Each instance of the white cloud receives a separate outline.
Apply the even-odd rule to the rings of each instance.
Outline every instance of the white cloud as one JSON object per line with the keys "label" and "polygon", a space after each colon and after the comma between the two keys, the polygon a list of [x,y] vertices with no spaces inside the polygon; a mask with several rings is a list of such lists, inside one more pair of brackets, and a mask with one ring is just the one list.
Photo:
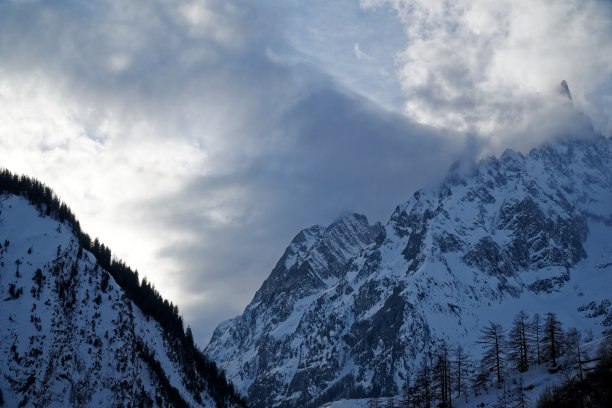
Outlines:
{"label": "white cloud", "polygon": [[[611,112],[589,101],[589,94],[606,85],[612,75],[612,7],[609,2],[593,0],[556,2],[525,0],[510,0],[491,2],[482,0],[442,1],[396,0],[362,0],[362,6],[368,9],[388,6],[394,9],[405,27],[407,45],[397,55],[397,70],[405,98],[404,113],[417,121],[435,126],[474,132],[487,138],[500,139],[506,144],[551,112],[554,92],[563,78],[569,83],[577,108],[585,111],[597,119],[599,115],[610,116]],[[608,83],[608,94],[612,93]]]}
{"label": "white cloud", "polygon": [[373,57],[363,52],[360,48],[360,47],[359,43],[355,43],[353,48],[354,52],[356,58],[361,60],[372,61]]}
{"label": "white cloud", "polygon": [[221,5],[221,10],[218,12],[210,7],[215,6],[219,7],[219,4],[211,4],[212,2],[204,0],[193,0],[184,2],[178,2],[177,8],[180,15],[189,26],[189,33],[194,36],[199,37],[211,37],[224,46],[238,47],[244,43],[243,34],[234,24],[232,20],[236,19],[236,15],[240,13],[240,9],[228,2]]}

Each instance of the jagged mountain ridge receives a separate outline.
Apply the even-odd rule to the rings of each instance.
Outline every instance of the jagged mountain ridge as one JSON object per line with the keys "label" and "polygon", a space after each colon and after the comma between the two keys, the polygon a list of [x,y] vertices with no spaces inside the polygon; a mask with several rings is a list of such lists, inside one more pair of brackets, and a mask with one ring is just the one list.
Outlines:
{"label": "jagged mountain ridge", "polygon": [[66,407],[71,406],[122,406],[237,407],[245,405],[219,370],[194,345],[190,330],[183,332],[182,320],[173,306],[164,300],[146,283],[119,261],[111,259],[110,251],[83,233],[76,219],[65,204],[61,203],[49,188],[34,180],[2,171],[0,175],[0,322],[0,394],[6,406]]}
{"label": "jagged mountain ridge", "polygon": [[[438,190],[421,190],[395,210],[384,228],[369,226],[364,216],[350,215],[327,228],[313,227],[298,234],[243,314],[219,325],[205,351],[216,361],[255,407],[282,407],[314,405],[342,397],[396,394],[407,378],[413,375],[416,362],[438,341],[444,339],[479,354],[474,347],[480,328],[490,320],[508,326],[515,313],[522,309],[529,312],[555,311],[566,324],[600,333],[612,326],[612,167],[612,140],[593,136],[588,139],[552,142],[525,155],[507,150],[500,158],[487,158],[465,175],[452,174]],[[322,241],[334,247],[325,231],[341,230],[339,244],[343,251],[327,252],[327,258],[321,256]]]}

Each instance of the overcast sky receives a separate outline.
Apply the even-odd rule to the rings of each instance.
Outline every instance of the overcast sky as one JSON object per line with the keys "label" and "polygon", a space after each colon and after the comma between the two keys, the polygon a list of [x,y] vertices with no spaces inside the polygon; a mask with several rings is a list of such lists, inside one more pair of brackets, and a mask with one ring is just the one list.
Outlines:
{"label": "overcast sky", "polygon": [[612,129],[612,2],[591,0],[561,1],[511,0],[491,1],[395,0],[260,0],[256,1],[206,0],[53,0],[0,0],[0,167],[36,177],[49,185],[69,204],[88,233],[106,243],[114,253],[151,281],[164,296],[177,303],[202,347],[220,321],[241,313],[297,231],[315,224],[327,224],[347,212],[365,213],[371,221],[385,221],[395,206],[410,197],[417,188],[438,184],[451,163],[499,153],[509,147],[526,151],[566,126],[567,103],[556,91],[561,79],[569,83],[575,108],[587,113],[598,130],[608,136]]}

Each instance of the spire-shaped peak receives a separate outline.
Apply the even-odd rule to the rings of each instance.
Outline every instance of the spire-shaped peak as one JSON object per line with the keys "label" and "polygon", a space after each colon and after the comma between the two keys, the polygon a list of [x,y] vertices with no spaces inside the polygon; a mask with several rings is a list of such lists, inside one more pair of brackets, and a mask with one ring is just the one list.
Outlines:
{"label": "spire-shaped peak", "polygon": [[572,101],[572,97],[570,92],[569,87],[566,81],[564,80],[563,79],[559,86],[558,90],[561,95],[565,96],[571,101]]}

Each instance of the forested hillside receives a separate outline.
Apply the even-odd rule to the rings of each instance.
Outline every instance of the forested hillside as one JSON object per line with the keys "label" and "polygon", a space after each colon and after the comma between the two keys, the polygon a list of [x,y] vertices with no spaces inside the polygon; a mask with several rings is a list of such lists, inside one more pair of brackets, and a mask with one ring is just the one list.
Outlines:
{"label": "forested hillside", "polygon": [[15,175],[4,169],[0,174],[0,284],[1,303],[0,318],[6,323],[1,332],[0,363],[2,398],[8,406],[31,406],[152,405],[238,407],[247,405],[216,365],[194,343],[190,327],[185,328],[177,306],[164,299],[154,287],[121,261],[113,257],[110,249],[82,231],[78,219],[48,186],[28,177]]}

